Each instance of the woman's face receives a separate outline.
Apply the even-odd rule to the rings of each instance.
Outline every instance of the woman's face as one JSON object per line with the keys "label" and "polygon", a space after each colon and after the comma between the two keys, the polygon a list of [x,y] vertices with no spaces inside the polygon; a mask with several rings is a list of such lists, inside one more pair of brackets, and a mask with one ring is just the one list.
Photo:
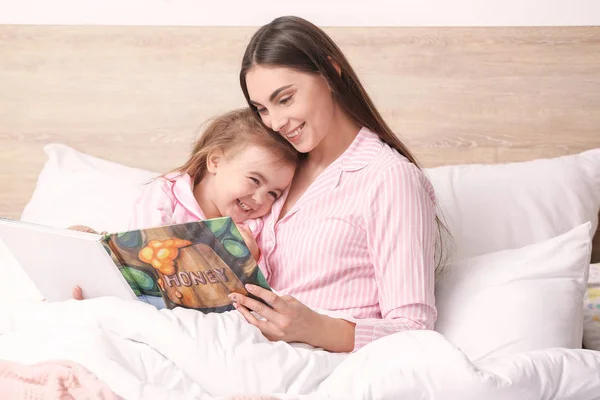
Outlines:
{"label": "woman's face", "polygon": [[336,106],[330,89],[325,79],[320,74],[309,74],[282,67],[275,67],[253,66],[246,75],[246,83],[251,103],[255,106],[265,125],[284,136],[299,152],[307,153],[314,149],[332,129]]}

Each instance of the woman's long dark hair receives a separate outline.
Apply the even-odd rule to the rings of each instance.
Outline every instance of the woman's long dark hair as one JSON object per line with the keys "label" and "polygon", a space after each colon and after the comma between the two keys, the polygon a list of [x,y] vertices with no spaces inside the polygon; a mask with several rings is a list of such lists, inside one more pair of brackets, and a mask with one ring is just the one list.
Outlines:
{"label": "woman's long dark hair", "polygon": [[[250,99],[246,82],[246,75],[252,66],[259,65],[285,67],[301,72],[320,75],[325,78],[339,107],[358,124],[377,134],[382,140],[418,167],[420,166],[415,157],[393,132],[381,116],[343,53],[329,36],[322,30],[313,24],[301,18],[292,16],[285,16],[277,18],[257,31],[250,40],[243,57],[240,75],[240,82],[245,98],[257,118],[261,119]],[[437,266],[436,271],[440,271],[443,258],[442,235],[449,232],[437,213],[436,220],[438,226],[439,238],[436,250]],[[340,72],[335,68],[339,67]]]}

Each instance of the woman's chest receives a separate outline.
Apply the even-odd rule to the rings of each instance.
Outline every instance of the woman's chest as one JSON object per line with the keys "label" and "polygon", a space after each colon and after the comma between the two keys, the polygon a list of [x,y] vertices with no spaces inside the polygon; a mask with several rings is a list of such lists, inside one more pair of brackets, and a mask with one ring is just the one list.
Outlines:
{"label": "woman's chest", "polygon": [[319,183],[319,176],[318,171],[308,171],[304,168],[297,171],[295,175],[288,194],[281,205],[281,209],[278,213],[277,220],[279,220],[287,215],[294,207],[300,198],[301,198],[305,195],[307,191],[310,193],[309,189],[315,189],[310,187],[317,179],[317,183]]}
{"label": "woman's chest", "polygon": [[328,257],[340,260],[351,254],[366,251],[367,241],[365,226],[366,221],[365,198],[349,188],[341,186],[325,190],[308,199],[304,198],[299,199],[293,207],[277,221],[275,216],[271,216],[266,220],[263,230],[263,252],[267,254],[274,252],[288,263],[291,258],[297,262],[311,262]]}

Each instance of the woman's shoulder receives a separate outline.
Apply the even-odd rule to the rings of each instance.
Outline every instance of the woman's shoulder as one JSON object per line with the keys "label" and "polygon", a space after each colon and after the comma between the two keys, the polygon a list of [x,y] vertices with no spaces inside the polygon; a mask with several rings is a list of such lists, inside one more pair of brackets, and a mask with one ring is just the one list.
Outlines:
{"label": "woman's shoulder", "polygon": [[408,158],[386,144],[384,144],[380,152],[372,164],[371,172],[377,176],[373,182],[390,181],[405,182],[405,184],[411,187],[415,190],[421,189],[426,191],[431,198],[435,199],[434,189],[432,184],[424,170],[409,160]]}
{"label": "woman's shoulder", "polygon": [[390,168],[398,171],[404,173],[419,175],[424,175],[423,171],[418,166],[413,163],[405,156],[401,154],[384,142],[382,148],[375,158],[372,166],[376,169],[380,171],[384,169]]}
{"label": "woman's shoulder", "polygon": [[423,170],[413,163],[405,156],[401,154],[382,140],[377,134],[368,129],[363,127],[360,131],[358,137],[347,152],[341,168],[345,170],[358,172],[361,181],[369,181],[372,187],[378,187],[382,185],[389,186],[388,183],[403,182],[407,182],[416,187],[420,186],[424,188],[429,192],[433,192],[430,181]]}

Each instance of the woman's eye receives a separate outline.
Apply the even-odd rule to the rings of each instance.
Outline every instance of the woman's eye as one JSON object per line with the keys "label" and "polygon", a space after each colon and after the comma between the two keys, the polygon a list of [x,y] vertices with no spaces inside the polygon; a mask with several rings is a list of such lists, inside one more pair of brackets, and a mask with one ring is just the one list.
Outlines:
{"label": "woman's eye", "polygon": [[278,197],[278,196],[276,192],[271,192],[273,191],[269,192],[269,196],[270,194],[276,201]]}
{"label": "woman's eye", "polygon": [[289,103],[292,99],[293,96],[289,96],[289,97],[284,98],[280,100],[280,104],[284,105]]}
{"label": "woman's eye", "polygon": [[259,114],[263,115],[267,113],[267,109],[265,108],[256,108],[256,110]]}
{"label": "woman's eye", "polygon": [[248,178],[252,181],[252,182],[258,186],[259,184],[259,180],[255,178],[251,177]]}

